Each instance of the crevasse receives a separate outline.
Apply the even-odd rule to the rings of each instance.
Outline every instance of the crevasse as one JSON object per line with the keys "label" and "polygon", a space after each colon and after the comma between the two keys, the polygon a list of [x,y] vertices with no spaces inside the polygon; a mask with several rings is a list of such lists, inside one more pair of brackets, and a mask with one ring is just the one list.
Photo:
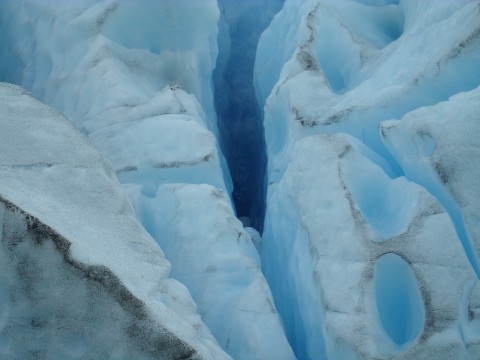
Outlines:
{"label": "crevasse", "polygon": [[236,208],[237,216],[248,226],[252,226],[261,231],[263,227],[263,219],[265,208],[265,172],[266,160],[262,118],[262,109],[258,106],[253,85],[253,70],[258,39],[273,17],[280,9],[284,0],[269,0],[260,2],[253,0],[242,1],[230,0],[219,0],[219,6],[221,12],[219,38],[219,54],[216,67],[213,74],[216,114],[220,133],[220,142],[228,163],[234,186],[232,196]]}

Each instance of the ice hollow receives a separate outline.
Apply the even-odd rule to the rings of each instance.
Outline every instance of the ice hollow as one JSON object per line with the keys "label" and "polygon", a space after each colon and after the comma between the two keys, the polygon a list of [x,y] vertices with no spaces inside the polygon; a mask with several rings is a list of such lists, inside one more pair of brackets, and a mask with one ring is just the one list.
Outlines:
{"label": "ice hollow", "polygon": [[393,253],[387,253],[377,259],[374,271],[375,285],[375,300],[378,311],[379,319],[382,326],[395,344],[402,346],[412,341],[418,337],[424,325],[425,311],[421,293],[420,292],[416,281],[415,276],[408,263],[399,256]]}

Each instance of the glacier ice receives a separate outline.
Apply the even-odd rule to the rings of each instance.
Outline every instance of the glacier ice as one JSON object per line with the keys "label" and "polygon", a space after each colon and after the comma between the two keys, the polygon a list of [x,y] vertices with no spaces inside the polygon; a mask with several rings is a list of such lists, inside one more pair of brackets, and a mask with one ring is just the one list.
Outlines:
{"label": "glacier ice", "polygon": [[145,202],[137,207],[145,210],[147,220],[144,224],[159,242],[167,257],[173,263],[172,276],[187,286],[196,302],[201,316],[219,343],[236,359],[294,359],[293,354],[285,338],[269,288],[261,273],[259,256],[248,232],[244,230],[240,221],[235,217],[226,193],[210,185],[176,184],[165,184],[159,188],[154,198],[148,199],[138,196],[138,202]]}
{"label": "glacier ice", "polygon": [[478,124],[480,117],[480,87],[471,91],[461,93],[435,105],[424,107],[408,113],[398,121],[393,120],[382,122],[380,130],[384,141],[404,170],[407,177],[422,185],[443,202],[452,215],[452,219],[456,221],[468,256],[476,272],[480,274],[479,260],[480,256],[480,229],[479,224],[480,200],[477,195],[480,185],[480,177],[478,164],[480,143],[480,128]]}
{"label": "glacier ice", "polygon": [[[448,358],[469,358],[461,334],[457,330],[463,315],[460,308],[465,292],[478,281],[464,253],[449,216],[438,202],[423,188],[402,178],[392,179],[376,164],[366,156],[361,143],[347,135],[325,135],[306,136],[296,144],[291,163],[270,198],[261,250],[262,261],[279,309],[285,321],[288,334],[299,358],[334,358],[345,359],[365,358],[432,359],[440,351]],[[374,200],[379,191],[397,204],[403,213],[392,218],[387,211],[378,212],[374,222],[363,214],[368,213],[369,199],[358,200],[358,196],[370,197]],[[377,227],[384,221],[399,223],[395,232],[386,233]],[[389,297],[392,293],[404,294],[403,310]],[[384,259],[390,253],[401,261],[400,270],[395,270],[395,261]],[[368,181],[357,178],[359,167]],[[402,280],[388,280],[389,272]],[[399,322],[396,316],[406,314]]]}
{"label": "glacier ice", "polygon": [[1,357],[5,359],[100,359],[126,358],[145,359],[173,358],[210,359],[228,359],[196,312],[196,306],[185,287],[169,277],[170,266],[162,251],[136,220],[131,206],[108,164],[94,147],[59,113],[34,99],[20,87],[0,83],[0,131],[2,138],[0,145],[0,230],[2,268],[0,279],[2,306],[0,318]]}
{"label": "glacier ice", "polygon": [[254,81],[259,104],[264,107],[265,138],[267,151],[267,202],[265,228],[260,247],[262,264],[291,343],[298,358],[319,359],[465,359],[478,357],[479,335],[476,308],[478,281],[478,262],[475,218],[479,185],[475,173],[480,167],[477,149],[480,71],[480,4],[476,1],[445,1],[438,4],[428,1],[379,1],[287,0],[283,8],[260,38],[256,57]]}
{"label": "glacier ice", "polygon": [[[18,69],[4,76],[7,80],[23,85],[44,102],[60,110],[82,131],[107,158],[134,205],[136,214],[144,226],[164,249],[167,257],[172,264],[172,276],[188,287],[206,324],[226,351],[236,359],[261,359],[270,356],[280,359],[294,358],[276,311],[270,291],[258,264],[258,254],[249,234],[235,218],[229,194],[233,188],[223,155],[218,146],[218,133],[213,101],[212,72],[216,64],[219,11],[216,0],[193,2],[185,0],[172,2],[133,1],[127,2],[106,1],[58,2],[27,1],[0,3],[3,33],[8,33],[11,48],[1,54],[1,63]],[[268,342],[258,335],[269,333]],[[229,254],[228,261],[220,257],[222,253]],[[16,15],[6,20],[7,13]],[[25,45],[25,41],[32,42],[34,46]],[[185,192],[194,197],[182,196]]]}
{"label": "glacier ice", "polygon": [[[0,80],[22,85],[45,103],[64,113],[110,163],[62,119],[50,127],[36,111],[15,121],[0,117],[2,138],[0,156],[11,157],[6,167],[0,163],[0,193],[16,197],[0,209],[3,242],[20,244],[0,251],[1,261],[13,265],[0,277],[4,291],[0,291],[0,322],[21,319],[3,329],[26,329],[21,338],[0,337],[0,342],[13,356],[49,358],[80,357],[144,358],[177,356],[157,352],[167,330],[174,350],[204,358],[263,359],[479,359],[480,348],[479,169],[480,4],[478,0],[250,0],[74,1],[9,0],[0,2]],[[120,293],[104,291],[68,264],[71,257],[95,279],[113,288],[122,288],[150,310],[147,325],[133,315]],[[18,95],[3,97],[0,109],[33,102],[55,120],[60,115],[7,84],[0,88]],[[68,259],[54,240],[38,239],[37,225],[71,241]],[[8,300],[29,292],[38,304],[27,311]],[[47,306],[43,288],[22,281],[33,277],[54,290]],[[85,329],[72,329],[84,312],[102,322],[87,321]],[[48,335],[50,347],[40,346],[32,337]],[[94,333],[107,332],[110,336],[102,347]],[[73,330],[59,335],[57,324]],[[135,233],[142,244],[125,240]],[[113,346],[114,340],[123,343],[117,352]]]}

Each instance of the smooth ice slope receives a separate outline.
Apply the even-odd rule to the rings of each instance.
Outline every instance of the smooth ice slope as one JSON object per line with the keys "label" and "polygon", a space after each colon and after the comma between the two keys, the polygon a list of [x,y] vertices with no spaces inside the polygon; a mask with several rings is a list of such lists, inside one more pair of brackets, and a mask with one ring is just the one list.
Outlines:
{"label": "smooth ice slope", "polygon": [[0,279],[2,304],[0,316],[1,358],[16,359],[58,359],[99,358],[172,359],[176,358],[207,359],[228,359],[196,313],[196,307],[184,286],[169,277],[170,265],[157,245],[136,220],[130,204],[109,166],[94,147],[59,113],[34,99],[19,87],[1,83],[0,89],[0,213],[2,269]]}
{"label": "smooth ice slope", "polygon": [[[268,286],[256,262],[258,256],[249,236],[234,217],[229,195],[232,188],[226,164],[218,147],[216,122],[211,85],[212,73],[216,60],[219,11],[215,0],[195,1],[186,0],[172,1],[26,1],[0,1],[1,32],[8,43],[0,58],[1,69],[16,70],[0,75],[10,81],[22,84],[47,103],[62,111],[106,156],[135,206],[135,211],[142,223],[164,249],[172,265],[172,275],[181,278],[190,290],[201,314],[223,347],[236,359],[259,359],[266,358],[289,359],[293,356],[276,313]],[[197,200],[177,196],[177,188],[188,189]],[[220,255],[227,252],[236,268],[225,265]],[[214,208],[216,216],[209,221],[194,221],[203,218]],[[233,287],[237,297],[226,297]],[[268,342],[257,334],[269,334]],[[172,250],[176,246],[184,249],[181,253]],[[257,316],[250,316],[253,308]]]}
{"label": "smooth ice slope", "polygon": [[479,229],[474,217],[478,186],[475,174],[480,167],[474,139],[478,129],[478,87],[480,83],[480,8],[479,1],[414,1],[286,0],[283,8],[260,38],[255,65],[255,88],[259,104],[263,106],[268,165],[267,211],[261,249],[262,264],[290,341],[299,359],[466,359],[478,357],[479,338],[478,301],[478,265],[475,235]]}

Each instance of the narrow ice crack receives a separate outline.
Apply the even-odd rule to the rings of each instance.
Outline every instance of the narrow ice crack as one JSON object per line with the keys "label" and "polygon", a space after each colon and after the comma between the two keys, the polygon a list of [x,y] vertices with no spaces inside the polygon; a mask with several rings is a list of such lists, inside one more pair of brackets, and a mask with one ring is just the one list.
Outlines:
{"label": "narrow ice crack", "polygon": [[263,4],[252,0],[241,2],[234,0],[219,0],[222,15],[218,40],[219,52],[216,68],[213,75],[214,83],[215,104],[220,136],[220,143],[228,164],[234,187],[232,196],[238,217],[261,232],[263,227],[263,220],[265,209],[265,176],[266,154],[261,111],[257,103],[253,82],[253,70],[257,44],[261,33],[269,24],[274,15],[283,6],[283,0],[270,1]]}

